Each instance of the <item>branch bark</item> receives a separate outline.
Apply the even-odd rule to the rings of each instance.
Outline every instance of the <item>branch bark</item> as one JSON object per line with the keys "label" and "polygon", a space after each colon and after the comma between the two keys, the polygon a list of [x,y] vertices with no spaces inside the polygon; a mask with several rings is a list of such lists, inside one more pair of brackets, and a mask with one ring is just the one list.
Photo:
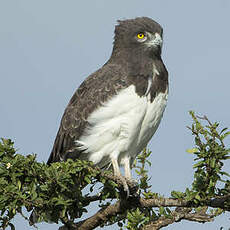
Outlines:
{"label": "branch bark", "polygon": [[[166,207],[177,207],[175,211],[171,213],[173,218],[160,217],[157,221],[152,222],[148,225],[143,228],[143,230],[148,230],[153,229],[151,230],[159,229],[170,224],[174,222],[178,222],[184,219],[185,220],[200,222],[205,223],[203,222],[208,222],[212,221],[214,216],[203,213],[191,213],[192,209],[198,207],[191,202],[183,200],[172,198],[158,198],[146,199],[138,197],[130,197],[124,200],[119,200],[114,204],[101,209],[96,213],[92,216],[82,221],[75,223],[73,229],[80,230],[88,230],[93,229],[110,220],[111,216],[116,216],[120,214],[124,214],[128,210],[130,210],[138,207],[143,208]],[[225,196],[216,198],[208,201],[204,204],[210,207],[219,208],[223,208],[226,201],[230,199],[230,194]],[[59,230],[63,230],[63,228],[59,228]]]}
{"label": "branch bark", "polygon": [[171,218],[164,217],[160,217],[158,220],[154,221],[153,221],[147,225],[146,225],[141,229],[144,230],[157,230],[163,227],[165,227],[175,222],[179,222],[182,220],[186,220],[198,222],[202,223],[206,222],[210,222],[214,220],[213,219],[214,216],[206,214],[201,212],[197,213],[191,213],[192,209],[193,208],[176,208],[171,214]]}
{"label": "branch bark", "polygon": [[[178,222],[182,220],[186,220],[198,222],[208,222],[213,221],[214,216],[203,213],[191,212],[192,208],[196,208],[198,206],[195,203],[181,199],[171,198],[165,198],[161,197],[149,199],[142,198],[138,196],[132,196],[128,198],[121,196],[120,200],[113,204],[101,209],[92,216],[86,219],[70,225],[66,228],[62,227],[58,230],[89,230],[94,229],[104,223],[108,222],[111,217],[123,214],[128,210],[136,209],[137,207],[142,208],[171,207],[176,207],[175,211],[172,212],[172,218],[161,217],[157,220],[150,223],[143,228],[143,230],[156,230],[166,226],[175,222]],[[230,211],[230,209],[226,209],[225,202],[230,200],[230,194],[224,196],[220,196],[206,201],[202,201],[202,205],[214,208],[225,208],[226,211]],[[107,178],[116,182],[121,189],[123,184],[120,178],[111,174],[105,174],[104,175],[102,171],[102,175]],[[100,196],[95,196],[89,198],[92,201],[100,200]],[[132,189],[133,183],[127,181],[129,187]]]}

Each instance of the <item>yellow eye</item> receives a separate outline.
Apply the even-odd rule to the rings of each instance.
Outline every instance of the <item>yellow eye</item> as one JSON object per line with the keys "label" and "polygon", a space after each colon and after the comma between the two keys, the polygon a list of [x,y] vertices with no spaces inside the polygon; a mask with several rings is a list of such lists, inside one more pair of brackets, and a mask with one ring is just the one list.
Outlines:
{"label": "yellow eye", "polygon": [[143,33],[138,33],[137,36],[138,39],[143,39],[145,36],[145,34]]}

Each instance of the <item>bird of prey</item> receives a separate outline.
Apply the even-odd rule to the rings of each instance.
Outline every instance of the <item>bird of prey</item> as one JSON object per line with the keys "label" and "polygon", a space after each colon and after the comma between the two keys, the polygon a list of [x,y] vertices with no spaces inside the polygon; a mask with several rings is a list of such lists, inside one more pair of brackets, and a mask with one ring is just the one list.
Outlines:
{"label": "bird of prey", "polygon": [[[64,161],[69,158],[87,160],[91,161],[102,169],[112,167],[115,175],[124,179],[131,180],[131,167],[136,157],[146,146],[154,134],[158,127],[165,109],[167,101],[168,89],[168,73],[161,57],[163,29],[158,23],[147,17],[137,17],[139,18],[124,20],[119,20],[115,28],[114,44],[110,59],[98,70],[86,78],[74,94],[65,110],[54,144],[51,154],[48,160],[48,164],[58,161]],[[120,166],[124,167],[125,178],[121,175]]]}

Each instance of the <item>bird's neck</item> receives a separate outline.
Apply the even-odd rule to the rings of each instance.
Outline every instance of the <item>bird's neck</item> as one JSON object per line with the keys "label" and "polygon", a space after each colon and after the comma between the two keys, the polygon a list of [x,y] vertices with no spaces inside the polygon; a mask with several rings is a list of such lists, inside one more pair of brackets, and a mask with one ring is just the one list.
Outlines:
{"label": "bird's neck", "polygon": [[143,50],[139,49],[124,48],[122,49],[114,49],[110,58],[108,62],[111,63],[120,65],[124,68],[126,68],[126,72],[127,72],[132,75],[134,74],[137,75],[145,75],[152,71],[154,61],[155,62],[162,62],[160,55],[148,52],[144,52]]}

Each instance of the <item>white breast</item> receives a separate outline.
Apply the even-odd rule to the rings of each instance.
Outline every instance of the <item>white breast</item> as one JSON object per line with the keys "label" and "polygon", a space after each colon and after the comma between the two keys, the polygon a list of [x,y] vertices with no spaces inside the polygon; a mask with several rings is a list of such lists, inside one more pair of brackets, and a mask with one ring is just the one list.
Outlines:
{"label": "white breast", "polygon": [[[77,143],[81,145],[80,149],[85,150],[84,154],[89,154],[89,160],[93,161],[97,165],[103,159],[111,159],[111,156],[116,157],[120,164],[122,161],[121,156],[129,155],[132,159],[145,147],[155,132],[160,122],[166,105],[167,98],[167,94],[159,93],[151,104],[150,95],[140,97],[135,91],[135,86],[132,85],[121,91],[102,106],[96,110],[89,116],[88,120],[91,125],[91,128],[87,129],[77,142]],[[103,162],[106,166],[109,162]]]}

